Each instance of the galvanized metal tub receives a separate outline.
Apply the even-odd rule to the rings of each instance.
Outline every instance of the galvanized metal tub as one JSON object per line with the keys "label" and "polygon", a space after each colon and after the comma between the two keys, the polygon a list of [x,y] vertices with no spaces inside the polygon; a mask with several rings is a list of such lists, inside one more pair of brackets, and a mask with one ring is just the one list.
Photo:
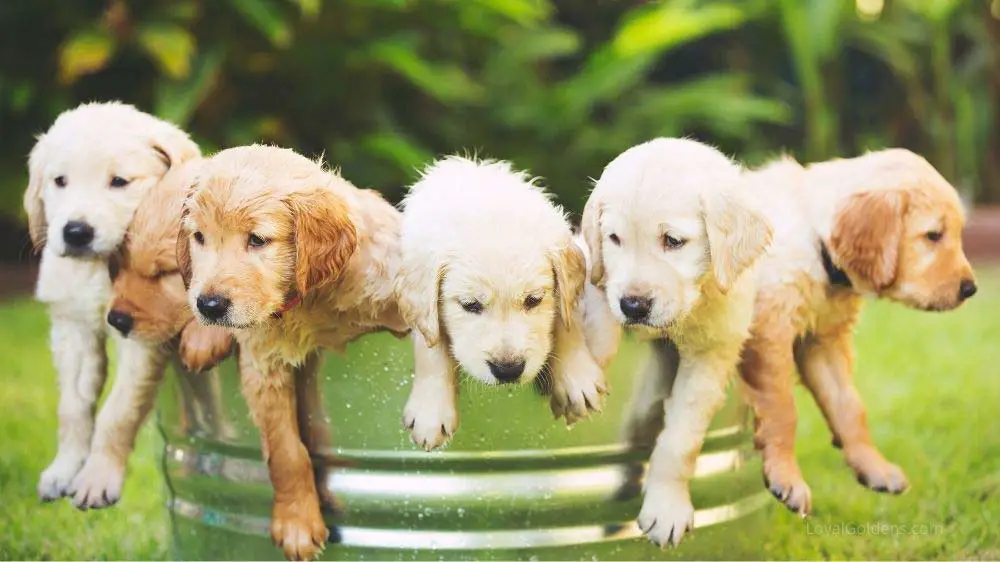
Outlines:
{"label": "galvanized metal tub", "polygon": [[[677,549],[660,551],[643,537],[634,522],[641,505],[637,478],[649,453],[623,443],[623,425],[643,362],[649,360],[649,347],[627,340],[608,373],[611,390],[604,412],[567,430],[563,421],[552,420],[547,398],[535,386],[488,388],[472,381],[462,382],[459,403],[461,426],[451,444],[441,452],[427,453],[414,447],[399,420],[411,383],[412,357],[409,341],[377,333],[354,342],[345,355],[327,354],[321,372],[313,419],[329,423],[333,447],[314,452],[326,489],[340,498],[346,513],[327,519],[333,531],[324,559],[586,559],[759,558],[755,530],[762,524],[761,507],[767,503],[746,425],[746,412],[734,389],[727,405],[714,420],[690,488],[696,511],[694,534]],[[174,556],[179,559],[280,559],[267,534],[271,490],[258,439],[240,392],[235,360],[228,360],[213,372],[194,376],[173,371],[160,395],[158,422],[165,438],[164,465],[173,525]]]}

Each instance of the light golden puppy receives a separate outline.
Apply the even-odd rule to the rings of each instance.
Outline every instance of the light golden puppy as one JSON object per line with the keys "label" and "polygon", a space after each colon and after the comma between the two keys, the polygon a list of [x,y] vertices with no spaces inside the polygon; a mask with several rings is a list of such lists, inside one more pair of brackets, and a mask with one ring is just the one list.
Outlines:
{"label": "light golden puppy", "polygon": [[551,365],[551,405],[556,416],[566,415],[568,424],[587,416],[590,409],[599,410],[605,388],[603,373],[588,351],[582,329],[582,313],[578,306],[585,281],[585,255],[573,241],[571,230],[561,209],[555,206],[527,174],[513,170],[509,163],[449,156],[431,165],[406,197],[402,234],[402,270],[396,287],[402,311],[414,329],[415,371],[414,385],[403,416],[414,442],[428,450],[444,445],[457,428],[456,390],[458,365],[471,376],[488,385],[526,383],[535,379],[546,365]]}
{"label": "light golden puppy", "polygon": [[29,182],[24,199],[32,242],[42,255],[35,297],[48,305],[52,323],[51,346],[60,386],[58,451],[55,458],[42,474],[37,489],[42,500],[53,500],[63,495],[89,455],[96,402],[101,393],[106,375],[105,327],[104,318],[111,291],[106,259],[122,242],[134,212],[145,192],[155,185],[170,168],[199,155],[199,149],[186,134],[174,126],[119,102],[84,104],[59,116],[49,130],[40,136],[28,159]]}
{"label": "light golden puppy", "polygon": [[[654,446],[644,484],[645,495],[637,524],[659,546],[679,543],[692,524],[694,512],[688,487],[710,421],[724,402],[727,386],[735,371],[751,319],[755,292],[752,265],[767,251],[772,235],[769,223],[740,196],[741,168],[715,149],[690,140],[656,139],[628,149],[606,166],[585,207],[581,228],[591,251],[593,283],[605,291],[604,304],[612,314],[588,313],[587,334],[595,349],[605,348],[609,333],[623,324],[648,337],[668,340],[673,353],[658,353],[659,360],[649,367],[632,402],[627,436],[634,446]],[[642,435],[655,437],[655,443],[642,442]]]}
{"label": "light golden puppy", "polygon": [[[120,499],[128,457],[133,448],[136,435],[152,406],[167,362],[178,355],[178,339],[181,365],[195,374],[178,373],[193,385],[210,384],[214,377],[197,373],[225,357],[230,351],[232,336],[221,328],[203,326],[195,322],[187,301],[175,254],[183,201],[195,175],[200,160],[189,160],[170,169],[156,186],[146,192],[127,231],[126,242],[120,253],[111,254],[109,266],[113,287],[107,321],[120,335],[117,347],[121,366],[108,397],[104,402],[97,418],[90,454],[81,470],[74,478],[67,492],[79,509],[108,507]],[[211,417],[217,419],[221,412],[216,404]],[[213,395],[203,390],[196,395]]]}
{"label": "light golden puppy", "polygon": [[763,452],[765,481],[771,492],[791,510],[806,516],[811,510],[811,493],[795,459],[796,412],[792,392],[796,367],[824,414],[835,441],[860,482],[877,491],[900,493],[909,486],[901,468],[887,461],[873,444],[860,396],[852,382],[853,358],[852,334],[865,294],[888,299],[917,309],[939,311],[954,309],[977,292],[974,275],[962,249],[963,207],[953,187],[924,159],[903,149],[889,149],[854,158],[816,164],[805,169],[788,158],[749,175],[751,192],[761,201],[777,232],[773,249],[758,269],[758,294],[752,331],[740,371],[757,418],[756,443]]}
{"label": "light golden puppy", "polygon": [[289,559],[311,559],[320,551],[329,533],[321,515],[311,462],[298,422],[295,379],[315,376],[321,349],[342,350],[349,342],[366,333],[385,329],[402,336],[407,330],[393,295],[393,283],[399,268],[399,213],[375,192],[360,189],[291,150],[259,145],[224,150],[207,160],[186,206],[178,243],[179,265],[187,280],[189,303],[202,323],[226,327],[234,332],[240,350],[239,357],[243,392],[260,434],[274,490],[271,535]]}

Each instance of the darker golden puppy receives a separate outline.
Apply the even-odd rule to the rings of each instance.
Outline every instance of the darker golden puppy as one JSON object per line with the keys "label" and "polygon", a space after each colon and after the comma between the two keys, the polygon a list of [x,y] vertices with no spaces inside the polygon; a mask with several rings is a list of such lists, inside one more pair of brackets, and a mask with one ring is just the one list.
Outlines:
{"label": "darker golden puppy", "polygon": [[393,297],[393,282],[399,269],[400,214],[375,192],[358,189],[334,173],[292,151],[263,145],[224,150],[208,160],[185,207],[178,247],[179,262],[189,288],[189,302],[202,323],[232,329],[240,347],[240,368],[244,394],[260,432],[274,490],[271,534],[288,558],[309,559],[317,554],[328,536],[312,474],[312,465],[297,422],[295,378],[314,376],[321,348],[339,349],[365,333],[386,329],[401,335],[408,331]]}

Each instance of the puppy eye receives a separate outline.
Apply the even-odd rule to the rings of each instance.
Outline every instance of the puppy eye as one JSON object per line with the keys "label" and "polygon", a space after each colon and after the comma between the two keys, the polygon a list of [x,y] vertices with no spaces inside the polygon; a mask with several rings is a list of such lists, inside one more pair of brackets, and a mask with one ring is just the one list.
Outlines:
{"label": "puppy eye", "polygon": [[67,185],[67,181],[65,176],[61,175],[54,178],[54,182],[57,187],[62,188],[66,186]]}
{"label": "puppy eye", "polygon": [[925,236],[928,240],[932,242],[939,242],[943,237],[944,233],[941,231],[928,231]]}
{"label": "puppy eye", "polygon": [[484,308],[482,304],[477,299],[472,301],[464,302],[460,302],[460,304],[464,310],[470,313],[475,314],[479,314],[483,312]]}
{"label": "puppy eye", "polygon": [[268,240],[258,235],[251,233],[248,238],[248,247],[258,248],[262,247],[268,244]]}
{"label": "puppy eye", "polygon": [[110,186],[113,188],[122,188],[126,186],[131,182],[128,180],[119,176],[113,176],[110,182]]}
{"label": "puppy eye", "polygon": [[611,242],[617,246],[619,246],[621,242],[619,238],[616,234],[612,233],[608,237]]}
{"label": "puppy eye", "polygon": [[200,245],[204,245],[204,238],[203,234],[199,231],[197,231],[193,233],[193,237],[196,243]]}
{"label": "puppy eye", "polygon": [[175,269],[170,270],[163,270],[156,272],[153,276],[153,280],[158,280],[168,276],[173,275],[179,274],[179,270]]}
{"label": "puppy eye", "polygon": [[523,305],[525,309],[530,310],[536,307],[542,303],[543,297],[534,295],[530,295],[525,298]]}
{"label": "puppy eye", "polygon": [[663,236],[663,244],[665,248],[670,249],[678,249],[682,247],[686,244],[686,240],[675,237],[668,234]]}

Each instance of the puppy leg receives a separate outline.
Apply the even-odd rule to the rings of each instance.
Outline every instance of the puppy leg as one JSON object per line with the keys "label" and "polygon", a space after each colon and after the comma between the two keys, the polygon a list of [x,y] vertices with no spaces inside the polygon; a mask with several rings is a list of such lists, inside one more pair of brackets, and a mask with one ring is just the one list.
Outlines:
{"label": "puppy leg", "polygon": [[738,359],[738,349],[730,353],[719,353],[682,357],[671,397],[665,403],[664,429],[658,437],[651,456],[645,483],[645,495],[637,523],[651,541],[661,547],[679,544],[685,534],[693,525],[694,508],[691,502],[688,484],[694,473],[696,462],[712,419],[725,402],[728,381]]}
{"label": "puppy leg", "polygon": [[900,493],[907,489],[908,482],[904,473],[898,466],[887,461],[873,444],[867,423],[865,409],[860,396],[852,382],[852,365],[853,361],[850,330],[846,330],[827,339],[815,342],[805,348],[800,366],[803,381],[814,397],[821,409],[834,436],[834,443],[842,447],[846,461],[855,472],[860,483],[876,491]]}
{"label": "puppy leg", "polygon": [[116,343],[119,358],[116,377],[109,395],[105,401],[98,416],[90,454],[83,467],[73,480],[68,493],[73,496],[73,505],[82,510],[109,507],[120,499],[129,455],[133,449],[137,433],[154,403],[158,386],[162,379],[167,353],[160,348],[148,346],[134,340],[119,338]]}
{"label": "puppy leg", "polygon": [[55,458],[41,475],[38,486],[39,497],[45,502],[64,496],[73,478],[83,465],[89,453],[94,424],[94,411],[106,378],[107,362],[103,324],[99,315],[82,318],[52,312],[51,347],[56,369],[58,373],[60,392],[58,410],[58,450]]}
{"label": "puppy leg", "polygon": [[551,409],[556,418],[565,416],[567,425],[571,425],[587,417],[591,411],[601,412],[604,396],[608,391],[603,370],[596,362],[587,345],[582,322],[574,321],[567,327],[563,321],[556,321],[552,366],[552,394],[550,402]]}
{"label": "puppy leg", "polygon": [[233,347],[233,336],[228,330],[214,326],[205,326],[192,319],[181,331],[179,347],[179,353],[182,364],[186,370],[197,373],[210,368],[227,357]]}
{"label": "puppy leg", "polygon": [[755,446],[762,451],[765,484],[773,495],[791,510],[803,516],[811,512],[811,491],[803,477],[795,456],[795,438],[797,419],[793,391],[794,358],[793,353],[794,337],[792,330],[786,329],[754,334],[744,347],[740,372],[748,400],[756,416]]}
{"label": "puppy leg", "polygon": [[413,386],[403,413],[403,426],[410,430],[413,442],[428,451],[438,448],[450,439],[458,427],[456,367],[443,342],[433,348],[429,348],[419,330],[413,330],[414,356],[414,375]]}
{"label": "puppy leg", "polygon": [[323,402],[318,377],[319,368],[322,360],[321,355],[317,353],[309,357],[303,365],[296,371],[295,382],[298,420],[302,441],[313,459],[313,467],[317,490],[322,507],[334,514],[341,513],[342,507],[327,485],[328,475],[333,466],[327,455],[333,442],[330,430],[329,420]]}
{"label": "puppy leg", "polygon": [[613,314],[608,303],[605,292],[592,284],[586,283],[582,303],[577,318],[582,318],[587,345],[598,364],[603,368],[607,366],[617,353],[622,335],[622,327]]}
{"label": "puppy leg", "polygon": [[272,539],[289,560],[311,560],[321,552],[329,533],[322,517],[309,454],[300,437],[296,412],[296,397],[292,368],[282,367],[263,374],[256,367],[247,350],[241,350],[240,359],[242,389],[255,423],[260,430],[263,450],[274,492],[271,526]]}

